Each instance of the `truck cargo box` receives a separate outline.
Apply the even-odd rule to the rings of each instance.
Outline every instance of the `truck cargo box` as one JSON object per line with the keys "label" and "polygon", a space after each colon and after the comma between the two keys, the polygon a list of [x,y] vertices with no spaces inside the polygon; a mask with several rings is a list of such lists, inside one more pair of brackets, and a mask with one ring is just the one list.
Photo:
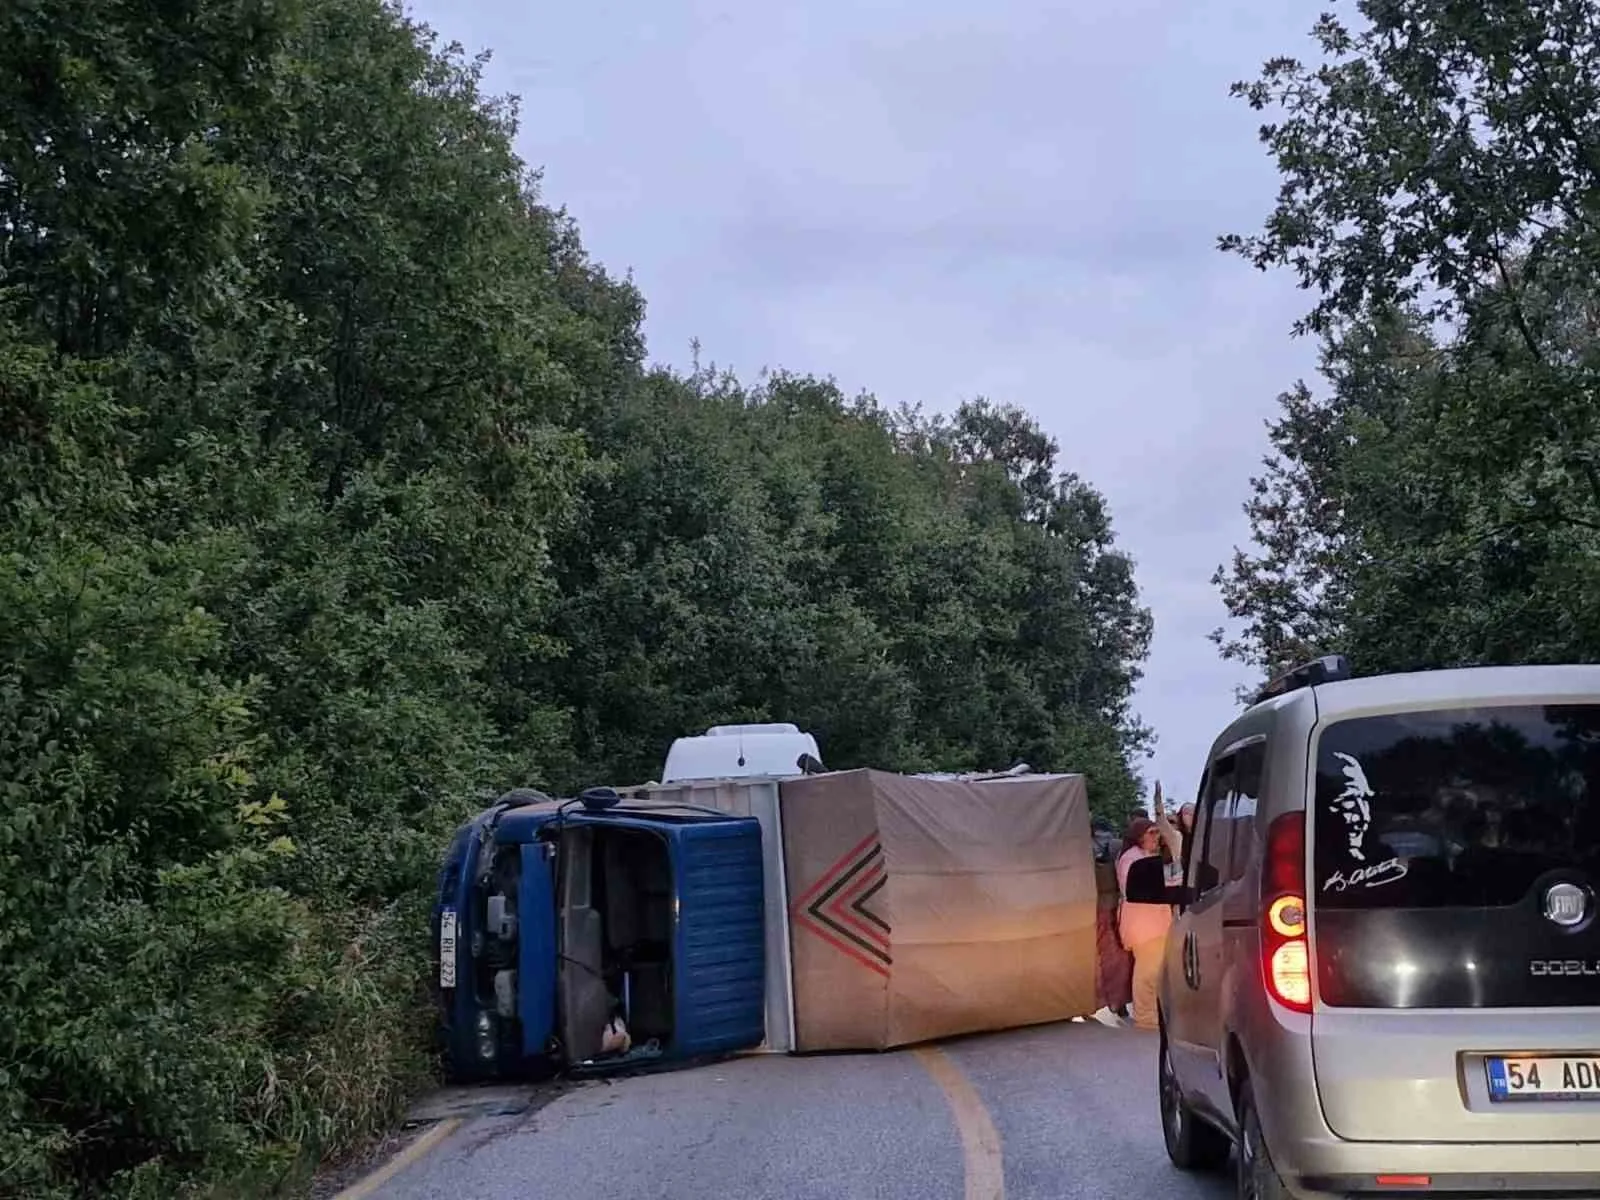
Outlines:
{"label": "truck cargo box", "polygon": [[1096,887],[1093,843],[1084,778],[1068,774],[934,779],[859,770],[797,778],[698,781],[635,790],[655,803],[691,804],[760,820],[765,878],[766,1048],[772,1050],[880,1049],[951,1035],[1067,1019],[1095,1012],[1097,1001]]}

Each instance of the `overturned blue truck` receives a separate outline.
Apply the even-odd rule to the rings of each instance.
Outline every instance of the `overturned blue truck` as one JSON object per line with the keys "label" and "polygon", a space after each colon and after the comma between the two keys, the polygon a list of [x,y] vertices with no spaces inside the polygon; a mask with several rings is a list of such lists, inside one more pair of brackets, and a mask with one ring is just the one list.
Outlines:
{"label": "overturned blue truck", "polygon": [[970,1032],[1066,1019],[1096,1010],[1096,891],[1086,783],[1080,775],[916,776],[856,770],[791,777],[692,779],[619,791],[601,788],[560,803],[538,792],[512,791],[457,830],[444,857],[433,914],[434,973],[444,1057],[456,1079],[625,1070],[758,1049],[776,1052],[886,1048]]}
{"label": "overturned blue truck", "polygon": [[725,1053],[761,1044],[765,1034],[764,891],[761,824],[755,819],[691,805],[625,800],[610,789],[596,789],[559,803],[536,793],[513,791],[458,830],[441,869],[433,930],[444,1055],[452,1076],[467,1079],[592,1066],[614,1069]]}

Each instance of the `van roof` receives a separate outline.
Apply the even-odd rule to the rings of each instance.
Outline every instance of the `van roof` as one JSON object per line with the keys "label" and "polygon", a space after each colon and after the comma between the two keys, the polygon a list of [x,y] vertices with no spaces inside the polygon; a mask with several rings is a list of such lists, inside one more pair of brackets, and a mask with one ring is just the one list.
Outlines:
{"label": "van roof", "polygon": [[1512,666],[1458,668],[1369,676],[1321,684],[1269,699],[1255,708],[1286,707],[1314,693],[1318,719],[1323,721],[1401,708],[1419,709],[1527,704],[1554,704],[1600,702],[1600,665],[1562,665]]}
{"label": "van roof", "polygon": [[762,776],[767,777],[790,777],[802,774],[797,761],[802,753],[821,758],[814,736],[797,730],[793,732],[712,733],[675,739],[668,751],[660,779],[662,783]]}

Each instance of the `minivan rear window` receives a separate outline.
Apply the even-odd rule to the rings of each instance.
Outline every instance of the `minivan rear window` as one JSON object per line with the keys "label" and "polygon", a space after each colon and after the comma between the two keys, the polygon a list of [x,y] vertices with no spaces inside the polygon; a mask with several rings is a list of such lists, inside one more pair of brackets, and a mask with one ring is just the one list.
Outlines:
{"label": "minivan rear window", "polygon": [[1508,907],[1524,899],[1536,881],[1552,869],[1600,869],[1600,705],[1493,707],[1393,714],[1336,721],[1322,731],[1317,744],[1314,831],[1315,896],[1320,908]]}

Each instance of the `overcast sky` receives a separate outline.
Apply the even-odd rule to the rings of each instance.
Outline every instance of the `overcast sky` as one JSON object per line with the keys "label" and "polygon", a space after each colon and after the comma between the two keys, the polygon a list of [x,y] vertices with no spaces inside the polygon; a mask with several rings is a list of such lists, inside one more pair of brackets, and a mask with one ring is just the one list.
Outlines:
{"label": "overcast sky", "polygon": [[652,359],[685,367],[698,337],[703,358],[749,378],[765,366],[833,376],[845,390],[943,411],[976,394],[1026,407],[1062,445],[1061,466],[1082,474],[1105,494],[1155,621],[1154,645],[1137,706],[1160,740],[1145,773],[1175,795],[1192,796],[1210,741],[1235,710],[1233,690],[1248,673],[1220,661],[1206,634],[1225,619],[1210,574],[1248,534],[1239,508],[1266,446],[1264,424],[1280,391],[1313,368],[1313,347],[1288,335],[1305,299],[1287,277],[1263,275],[1214,249],[1216,234],[1257,229],[1272,202],[1277,176],[1254,134],[1259,119],[1226,91],[1273,54],[1307,54],[1316,7],[1273,0],[1113,0],[1065,5],[1049,0],[833,0],[748,6],[727,0],[591,0],[587,5],[530,6],[510,0],[411,0],[411,13],[469,51],[492,50],[488,88],[522,97],[521,156],[544,171],[546,199],[576,217],[591,255],[618,273],[631,271],[649,303],[647,332]]}

